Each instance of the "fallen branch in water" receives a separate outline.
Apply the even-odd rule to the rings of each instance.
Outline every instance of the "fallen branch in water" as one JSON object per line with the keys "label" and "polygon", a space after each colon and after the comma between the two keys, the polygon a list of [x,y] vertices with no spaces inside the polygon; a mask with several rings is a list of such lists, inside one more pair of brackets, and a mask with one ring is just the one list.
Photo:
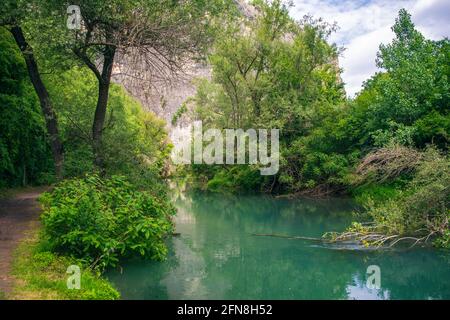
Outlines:
{"label": "fallen branch in water", "polygon": [[342,233],[330,232],[325,234],[324,237],[328,239],[328,241],[333,243],[346,242],[350,241],[360,243],[367,247],[372,247],[379,248],[385,245],[390,248],[394,246],[400,242],[406,241],[410,241],[414,243],[409,247],[411,248],[415,246],[420,243],[425,245],[431,237],[437,232],[433,231],[425,235],[417,237],[411,236],[404,236],[396,234],[394,235],[388,235],[376,232],[364,232],[348,231]]}
{"label": "fallen branch in water", "polygon": [[360,244],[366,247],[372,247],[379,248],[386,244],[389,249],[400,242],[408,240],[415,242],[409,247],[411,248],[420,243],[427,243],[428,241],[435,232],[432,232],[424,236],[420,237],[393,235],[387,235],[379,233],[368,233],[349,231],[338,234],[340,233],[330,232],[324,234],[323,238],[319,238],[278,234],[259,234],[253,233],[252,236],[286,238],[284,239],[304,240],[325,243],[338,243],[351,242]]}
{"label": "fallen branch in water", "polygon": [[252,235],[255,236],[274,237],[290,239],[306,240],[310,241],[325,242],[330,242],[329,240],[321,238],[306,237],[300,236],[295,236],[276,234],[257,234],[253,233]]}

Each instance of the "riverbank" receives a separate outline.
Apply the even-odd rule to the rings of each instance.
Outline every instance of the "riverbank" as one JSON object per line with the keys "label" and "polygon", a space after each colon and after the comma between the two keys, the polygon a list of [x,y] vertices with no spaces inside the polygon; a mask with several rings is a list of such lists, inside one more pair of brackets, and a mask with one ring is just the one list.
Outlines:
{"label": "riverbank", "polygon": [[[39,240],[39,228],[31,231],[21,243],[14,254],[12,273],[15,279],[15,284],[13,289],[7,296],[8,299],[45,300],[113,300],[121,298],[119,292],[105,279],[101,277],[101,275],[83,267],[80,261],[67,257],[56,255],[49,251],[45,250],[45,244]],[[67,279],[71,276],[67,272],[67,268],[72,265],[77,265],[81,267],[80,289],[68,289],[67,284]]]}
{"label": "riverbank", "polygon": [[46,250],[45,245],[39,238],[39,232],[40,228],[39,217],[41,210],[37,199],[40,194],[48,189],[48,187],[41,187],[37,188],[31,188],[10,190],[2,193],[4,195],[0,201],[0,299],[117,299],[121,296],[111,285],[108,281],[89,270],[82,269],[81,276],[81,290],[67,290],[66,279],[70,275],[66,273],[68,265],[76,264],[81,265],[78,261],[65,257],[56,255]]}

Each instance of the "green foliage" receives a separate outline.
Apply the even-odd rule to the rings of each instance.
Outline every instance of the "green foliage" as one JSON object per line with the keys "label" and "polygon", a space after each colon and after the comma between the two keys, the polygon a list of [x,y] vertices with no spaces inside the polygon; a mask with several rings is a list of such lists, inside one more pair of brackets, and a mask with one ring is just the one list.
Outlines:
{"label": "green foliage", "polygon": [[187,108],[185,104],[182,104],[180,108],[176,111],[172,118],[171,123],[172,125],[176,125],[178,121],[183,115],[183,114],[187,112]]}
{"label": "green foliage", "polygon": [[[384,70],[370,78],[355,99],[345,100],[337,60],[339,49],[327,43],[327,36],[334,31],[334,26],[308,18],[300,22],[293,21],[288,14],[289,7],[281,1],[254,1],[260,13],[256,18],[229,23],[216,41],[209,59],[213,70],[212,80],[197,80],[197,95],[186,103],[193,120],[203,120],[203,128],[280,128],[280,171],[274,179],[253,176],[251,165],[229,168],[222,166],[191,166],[192,174],[203,188],[216,191],[239,191],[248,188],[258,191],[285,193],[311,190],[318,193],[346,190],[356,195],[359,202],[364,204],[378,231],[389,235],[432,234],[440,245],[448,244],[448,156],[439,153],[448,151],[449,123],[449,39],[433,41],[427,39],[414,28],[410,15],[402,9],[392,29],[396,36],[390,45],[381,45],[377,58],[377,65]],[[353,230],[368,232],[364,225],[354,225]],[[376,178],[361,185],[361,176]]]}
{"label": "green foliage", "polygon": [[[187,103],[193,112],[193,117],[203,121],[203,127],[226,128],[276,128],[280,129],[281,157],[280,177],[255,179],[254,174],[248,175],[249,168],[242,165],[229,171],[216,169],[217,177],[207,174],[208,179],[212,179],[210,186],[219,189],[220,183],[224,183],[224,188],[228,190],[231,184],[235,190],[241,190],[237,185],[255,190],[271,190],[275,188],[280,192],[295,191],[309,184],[333,183],[340,178],[332,179],[333,174],[343,175],[347,164],[347,159],[339,154],[325,155],[326,151],[309,155],[307,159],[300,154],[300,150],[308,149],[303,137],[311,133],[314,127],[321,123],[328,114],[337,112],[335,106],[344,101],[343,83],[338,79],[340,71],[337,65],[338,48],[327,43],[326,39],[334,30],[334,26],[308,18],[298,22],[289,17],[289,6],[281,1],[255,1],[259,14],[254,20],[244,19],[230,22],[216,40],[212,54],[208,57],[213,71],[213,81],[198,80],[197,95]],[[250,181],[244,181],[244,177],[248,177]],[[321,176],[322,171],[327,177]]]}
{"label": "green foliage", "polygon": [[[449,219],[450,215],[449,207],[450,203],[450,158],[441,154],[434,148],[428,148],[423,154],[422,160],[418,164],[412,179],[400,190],[393,191],[384,189],[379,190],[375,193],[378,199],[369,196],[365,197],[365,206],[368,214],[374,222],[377,231],[389,235],[429,235],[437,238],[435,243],[442,246],[448,246]],[[380,191],[383,196],[380,198]]]}
{"label": "green foliage", "polygon": [[[152,113],[144,111],[139,103],[128,95],[121,86],[113,84],[110,89],[107,115],[102,148],[105,162],[106,172],[110,175],[126,173],[129,180],[138,186],[152,189],[156,194],[164,193],[165,187],[160,178],[165,169],[165,163],[169,156],[171,148],[167,141],[167,134],[164,121],[158,118]],[[64,169],[66,177],[77,177],[94,170],[92,163],[93,156],[91,140],[92,119],[95,111],[96,102],[97,82],[95,78],[88,70],[81,68],[74,68],[61,74],[45,77],[59,117],[62,138],[65,148],[65,165]]]}
{"label": "green foliage", "polygon": [[[363,89],[354,100],[344,100],[337,64],[338,49],[327,43],[327,36],[334,31],[334,26],[308,18],[300,22],[293,21],[288,15],[288,7],[280,1],[256,1],[260,14],[256,19],[229,25],[217,40],[210,58],[213,69],[213,81],[199,80],[197,95],[187,104],[194,112],[193,118],[203,120],[204,127],[233,128],[280,128],[280,170],[276,178],[275,188],[268,188],[267,184],[272,184],[273,179],[260,179],[261,185],[254,190],[281,192],[297,192],[305,189],[338,191],[352,189],[352,171],[362,157],[374,148],[396,145],[424,148],[428,144],[433,143],[442,150],[447,150],[449,131],[449,40],[433,41],[425,39],[415,28],[408,13],[402,9],[393,28],[396,37],[391,44],[381,46],[376,63],[386,71],[377,74],[366,82]],[[211,184],[216,190],[222,181],[225,189],[237,183],[224,177],[233,178],[226,171],[207,169],[201,177],[214,180]]]}
{"label": "green foliage", "polygon": [[157,259],[163,259],[167,251],[163,238],[172,231],[170,216],[175,213],[173,207],[166,202],[150,195],[149,193],[137,190],[122,177],[116,176],[103,180],[95,175],[88,175],[84,178],[69,180],[62,182],[50,193],[46,193],[39,199],[45,208],[42,217],[44,235],[54,251],[80,259],[89,264],[93,264],[102,268],[116,264],[120,258],[139,256]]}
{"label": "green foliage", "polygon": [[389,128],[385,130],[379,129],[372,133],[371,132],[371,137],[373,140],[373,145],[377,147],[382,147],[390,144],[394,144],[406,146],[410,146],[414,145],[413,138],[415,132],[415,128],[411,126],[407,126],[391,121],[387,124]]}
{"label": "green foliage", "polygon": [[378,66],[386,70],[385,74],[377,74],[371,80],[367,81],[363,92],[356,98],[356,103],[367,110],[366,118],[367,118],[366,130],[372,133],[375,145],[380,146],[393,142],[400,142],[406,145],[415,145],[422,148],[429,143],[435,143],[442,149],[447,148],[449,131],[448,120],[450,107],[449,62],[449,43],[448,39],[437,41],[426,40],[415,28],[410,16],[405,10],[401,10],[395,24],[392,29],[397,37],[388,45],[381,45],[377,61]]}
{"label": "green foliage", "polygon": [[0,151],[0,188],[11,187],[28,184],[38,184],[51,182],[54,178],[47,172],[52,172],[52,159],[46,136],[45,125],[38,101],[28,77],[24,60],[11,35],[4,29],[0,27]]}
{"label": "green foliage", "polygon": [[450,140],[450,113],[442,114],[434,110],[428,114],[421,118],[416,121],[414,125],[415,130],[415,134],[414,138],[418,145],[424,145],[428,142],[432,141],[436,145],[442,149],[446,149]]}
{"label": "green foliage", "polygon": [[399,192],[405,183],[390,183],[388,184],[369,184],[358,186],[352,190],[352,195],[358,204],[362,204],[367,203],[370,199],[376,202],[381,202],[397,197]]}
{"label": "green foliage", "polygon": [[[91,270],[80,261],[72,258],[61,256],[46,250],[38,236],[35,235],[21,244],[15,253],[13,268],[13,275],[18,280],[11,294],[8,298],[16,299],[49,299],[88,300],[113,300],[121,298],[118,292],[109,282],[101,278],[97,272]],[[80,290],[71,290],[67,288],[67,268],[71,265],[79,265],[81,270]]]}

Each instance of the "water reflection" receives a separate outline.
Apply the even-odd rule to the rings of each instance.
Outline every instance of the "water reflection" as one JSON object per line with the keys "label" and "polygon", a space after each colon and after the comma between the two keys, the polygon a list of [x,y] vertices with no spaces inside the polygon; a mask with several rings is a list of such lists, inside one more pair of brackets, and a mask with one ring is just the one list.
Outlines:
{"label": "water reflection", "polygon": [[381,289],[383,288],[377,289],[369,289],[366,285],[366,280],[362,278],[357,274],[352,278],[352,283],[347,286],[346,289],[348,299],[363,300],[390,300],[390,294],[389,290]]}
{"label": "water reflection", "polygon": [[[448,253],[431,249],[400,250],[377,252],[321,247],[306,241],[267,237],[254,237],[252,233],[270,233],[319,237],[323,232],[331,230],[343,230],[352,217],[348,214],[354,209],[350,201],[339,199],[317,200],[306,199],[298,200],[275,199],[261,196],[230,196],[201,194],[177,199],[176,231],[181,234],[169,241],[170,254],[166,262],[131,261],[123,266],[123,274],[113,269],[107,275],[118,287],[124,298],[139,299],[424,299],[431,298],[435,299],[450,298],[450,273]],[[368,265],[378,265],[381,269],[382,289],[369,291],[366,286],[366,270]]]}

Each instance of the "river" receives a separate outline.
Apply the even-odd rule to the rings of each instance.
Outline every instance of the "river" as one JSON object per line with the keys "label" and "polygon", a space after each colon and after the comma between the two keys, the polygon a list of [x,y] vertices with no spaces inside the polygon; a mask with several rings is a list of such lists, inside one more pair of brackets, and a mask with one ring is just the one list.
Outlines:
{"label": "river", "polygon": [[[375,251],[349,247],[327,246],[304,240],[254,236],[254,233],[293,235],[312,237],[320,237],[324,232],[333,230],[342,231],[352,218],[351,213],[356,208],[350,200],[333,198],[321,200],[313,199],[276,199],[262,195],[242,196],[203,194],[191,195],[179,194],[175,202],[178,212],[175,218],[176,231],[181,234],[168,240],[169,254],[166,261],[160,262],[135,260],[126,262],[119,268],[107,272],[106,276],[119,290],[124,299],[450,299],[450,252],[431,248],[401,248]],[[380,288],[369,289],[365,283],[368,277],[367,268],[372,265],[378,266],[380,271]]]}

